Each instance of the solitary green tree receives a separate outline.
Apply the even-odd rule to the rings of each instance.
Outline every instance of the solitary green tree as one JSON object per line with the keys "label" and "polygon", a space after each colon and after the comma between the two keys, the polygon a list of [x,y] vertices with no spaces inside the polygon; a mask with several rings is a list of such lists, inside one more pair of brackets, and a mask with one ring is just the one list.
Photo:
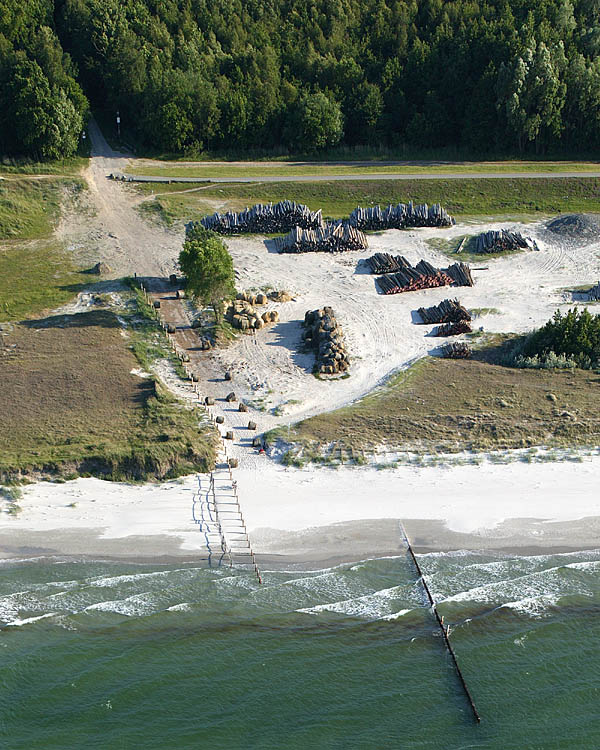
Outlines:
{"label": "solitary green tree", "polygon": [[187,288],[198,301],[205,305],[212,305],[218,323],[220,319],[219,303],[235,294],[233,261],[224,243],[217,234],[197,224],[189,231],[182,250],[179,256],[179,265],[187,280]]}

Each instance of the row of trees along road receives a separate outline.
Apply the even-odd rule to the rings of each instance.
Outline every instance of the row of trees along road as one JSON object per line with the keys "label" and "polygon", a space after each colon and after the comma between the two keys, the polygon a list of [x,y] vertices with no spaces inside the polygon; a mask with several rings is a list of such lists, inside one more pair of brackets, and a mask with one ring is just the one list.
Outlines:
{"label": "row of trees along road", "polygon": [[119,110],[128,133],[149,149],[192,154],[202,150],[286,149],[297,152],[318,151],[340,143],[462,147],[480,152],[533,152],[591,150],[600,146],[600,0],[259,0],[34,0],[0,0],[0,149],[4,152],[52,156],[72,153],[88,104],[114,112]]}

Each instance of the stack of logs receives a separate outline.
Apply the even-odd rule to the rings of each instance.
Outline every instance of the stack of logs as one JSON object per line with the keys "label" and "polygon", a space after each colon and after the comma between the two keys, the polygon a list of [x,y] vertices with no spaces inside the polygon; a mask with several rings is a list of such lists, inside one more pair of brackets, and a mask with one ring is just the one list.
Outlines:
{"label": "stack of logs", "polygon": [[514,251],[529,248],[537,249],[537,244],[528,238],[525,238],[519,233],[508,230],[502,229],[500,230],[490,230],[480,234],[475,237],[473,246],[474,252],[483,254],[496,253],[507,251]]}
{"label": "stack of logs", "polygon": [[434,267],[426,261],[422,260],[413,267],[409,264],[399,270],[395,273],[382,276],[377,279],[377,283],[382,292],[386,295],[437,287],[449,285],[453,283],[452,278],[443,271]]}
{"label": "stack of logs", "polygon": [[274,310],[270,311],[265,311],[262,315],[255,309],[255,305],[264,305],[267,301],[267,295],[260,293],[256,295],[243,292],[237,295],[237,299],[227,305],[225,312],[225,316],[232,326],[244,331],[249,330],[256,330],[260,329],[266,325],[277,322],[279,318],[278,312]]}
{"label": "stack of logs", "polygon": [[[286,200],[275,204],[258,204],[239,213],[229,212],[223,214],[217,213],[202,218],[199,223],[206,228],[221,234],[264,233],[286,232],[296,226],[307,228],[315,228],[321,226],[322,222],[321,210],[313,212],[307,206]],[[190,222],[186,227],[188,233],[193,227],[195,222]]]}
{"label": "stack of logs", "polygon": [[432,336],[439,337],[447,337],[473,332],[469,322],[465,320],[461,320],[461,321],[445,323],[435,329]]}
{"label": "stack of logs", "polygon": [[471,316],[467,309],[459,303],[458,299],[445,299],[437,305],[427,308],[422,307],[418,309],[418,313],[424,324],[443,323],[456,323],[462,321],[471,322]]}
{"label": "stack of logs", "polygon": [[372,274],[384,274],[393,273],[411,266],[408,260],[403,256],[393,256],[387,253],[376,253],[366,260]]}
{"label": "stack of logs", "polygon": [[385,294],[392,294],[400,292],[453,284],[457,286],[473,286],[473,280],[469,266],[461,262],[453,264],[446,269],[437,269],[422,259],[414,268],[404,256],[393,256],[387,253],[377,253],[366,260],[372,274],[386,274],[377,280],[380,287]]}
{"label": "stack of logs", "polygon": [[365,208],[357,207],[350,215],[348,222],[352,225],[362,230],[401,229],[412,227],[446,227],[451,226],[456,222],[438,203],[431,206],[424,204],[414,206],[412,202],[405,204],[400,203],[395,206],[390,205],[383,210],[379,205]]}
{"label": "stack of logs", "polygon": [[314,349],[316,356],[316,371],[320,374],[327,374],[332,375],[346,372],[349,368],[349,359],[345,347],[342,332],[331,307],[324,308],[306,312],[304,323],[305,329],[303,339]]}
{"label": "stack of logs", "polygon": [[275,246],[279,253],[330,252],[338,252],[354,250],[363,250],[367,248],[367,239],[364,233],[346,223],[341,222],[333,223],[327,222],[314,229],[305,229],[296,225],[287,235],[275,239]]}
{"label": "stack of logs", "polygon": [[474,282],[471,273],[470,267],[466,264],[462,262],[458,262],[448,267],[445,271],[451,278],[456,286],[473,286]]}
{"label": "stack of logs", "polygon": [[442,348],[442,355],[444,358],[459,359],[469,358],[472,353],[471,349],[466,342],[459,341],[444,344]]}

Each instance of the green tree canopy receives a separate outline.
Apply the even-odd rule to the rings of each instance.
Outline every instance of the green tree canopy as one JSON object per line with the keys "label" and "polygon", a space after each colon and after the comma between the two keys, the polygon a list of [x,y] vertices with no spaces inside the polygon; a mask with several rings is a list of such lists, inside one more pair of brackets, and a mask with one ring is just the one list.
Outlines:
{"label": "green tree canopy", "polygon": [[224,299],[234,297],[235,291],[233,261],[222,239],[213,232],[197,225],[189,232],[179,256],[179,265],[187,280],[187,290],[199,301],[203,304],[212,306],[218,321],[219,317],[219,305]]}
{"label": "green tree canopy", "polygon": [[311,94],[305,94],[301,96],[292,112],[288,128],[288,138],[298,148],[305,151],[315,151],[336,145],[341,140],[343,133],[343,118],[341,110],[338,104],[330,99],[322,92]]}

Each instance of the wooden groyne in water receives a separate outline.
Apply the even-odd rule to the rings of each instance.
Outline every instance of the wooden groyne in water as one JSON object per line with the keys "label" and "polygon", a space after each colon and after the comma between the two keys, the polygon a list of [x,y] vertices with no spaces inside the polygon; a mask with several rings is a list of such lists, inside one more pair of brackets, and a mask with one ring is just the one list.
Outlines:
{"label": "wooden groyne in water", "polygon": [[439,614],[434,600],[422,572],[402,523],[400,523],[400,528],[404,538],[410,556],[429,602],[431,610],[436,620],[442,634],[443,639],[448,652],[453,662],[456,672],[472,711],[475,721],[479,723],[481,719],[460,668],[453,648],[449,640],[449,631],[444,624],[442,619]]}

